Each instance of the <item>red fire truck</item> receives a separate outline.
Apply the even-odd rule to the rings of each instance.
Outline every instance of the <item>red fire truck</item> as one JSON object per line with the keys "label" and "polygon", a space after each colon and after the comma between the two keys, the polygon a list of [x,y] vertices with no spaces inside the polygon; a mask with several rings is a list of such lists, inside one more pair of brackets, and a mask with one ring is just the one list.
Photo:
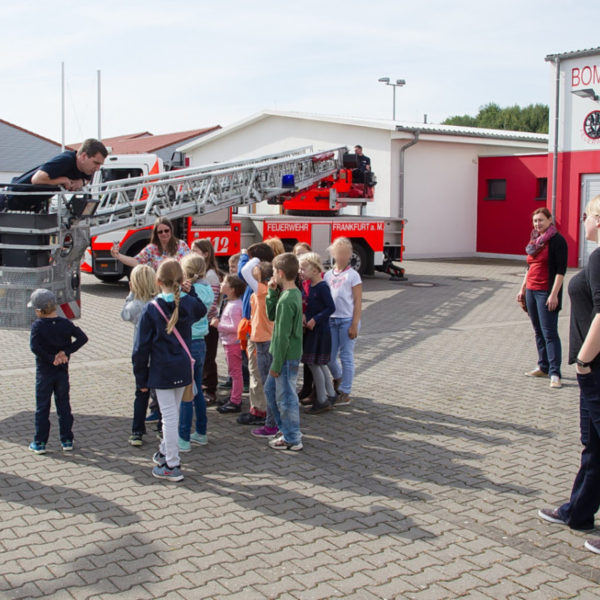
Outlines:
{"label": "red fire truck", "polygon": [[[371,217],[363,215],[366,205],[373,200],[374,177],[363,183],[365,176],[358,170],[354,155],[346,155],[344,166],[335,173],[316,182],[307,189],[296,191],[290,182],[290,194],[277,198],[277,214],[241,213],[235,208],[226,208],[207,214],[184,217],[174,220],[176,235],[190,244],[197,238],[207,238],[211,240],[220,263],[225,266],[227,259],[253,243],[272,237],[279,237],[288,251],[298,242],[306,242],[326,260],[328,246],[338,237],[350,238],[353,245],[353,266],[362,274],[372,274],[376,271],[388,272],[394,278],[403,278],[404,270],[398,263],[402,261],[404,221],[398,218]],[[149,241],[152,227],[139,229],[124,229],[93,237],[82,263],[82,270],[90,272],[103,281],[116,281],[128,273],[128,268],[111,257],[110,249],[117,240],[122,254],[135,256]],[[132,155],[110,156],[103,167],[96,175],[96,183],[159,173],[165,170],[161,160],[154,155]],[[343,210],[354,206],[355,215],[343,214]]]}

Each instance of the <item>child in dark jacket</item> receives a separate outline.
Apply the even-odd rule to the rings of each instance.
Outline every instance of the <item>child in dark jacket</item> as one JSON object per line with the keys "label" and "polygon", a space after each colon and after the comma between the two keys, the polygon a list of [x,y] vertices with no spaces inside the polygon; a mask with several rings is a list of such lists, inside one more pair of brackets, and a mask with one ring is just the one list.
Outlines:
{"label": "child in dark jacket", "polygon": [[36,393],[35,438],[28,448],[36,454],[45,454],[50,428],[49,414],[52,396],[54,394],[59,423],[60,439],[63,451],[73,451],[73,435],[72,430],[73,418],[70,406],[68,364],[70,355],[83,346],[88,340],[84,332],[67,319],[58,316],[56,296],[50,290],[39,288],[32,293],[28,306],[34,308],[38,317],[31,327],[30,347],[36,358]]}
{"label": "child in dark jacket", "polygon": [[180,468],[178,441],[178,429],[180,406],[185,387],[193,381],[193,367],[190,353],[192,325],[203,317],[207,311],[205,306],[198,298],[192,285],[183,286],[184,274],[181,265],[174,259],[163,261],[157,270],[157,283],[161,290],[155,301],[146,306],[141,316],[132,356],[136,384],[142,392],[155,387],[163,420],[163,438],[158,450],[152,458],[156,465],[152,472],[153,476],[173,481],[180,481],[184,478]]}
{"label": "child in dark jacket", "polygon": [[305,330],[303,340],[303,352],[302,361],[309,366],[315,385],[315,397],[311,408],[305,411],[312,414],[317,414],[330,409],[335,402],[336,395],[327,365],[331,358],[331,335],[329,323],[329,319],[335,310],[335,306],[329,286],[322,278],[323,268],[319,255],[311,252],[302,255],[299,260],[302,279],[309,283],[306,307],[304,314],[304,322]]}

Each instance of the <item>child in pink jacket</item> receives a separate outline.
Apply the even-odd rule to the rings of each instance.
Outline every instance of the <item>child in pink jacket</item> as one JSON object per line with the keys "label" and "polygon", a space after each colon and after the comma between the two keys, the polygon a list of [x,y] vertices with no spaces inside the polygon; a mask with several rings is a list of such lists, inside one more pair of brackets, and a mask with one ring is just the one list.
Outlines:
{"label": "child in pink jacket", "polygon": [[216,409],[221,413],[237,413],[241,411],[241,406],[243,387],[242,364],[242,358],[238,333],[238,327],[242,317],[242,298],[246,285],[240,278],[234,275],[227,274],[221,285],[221,293],[228,298],[220,318],[213,318],[210,324],[218,329],[225,352],[229,375],[233,379],[230,399]]}

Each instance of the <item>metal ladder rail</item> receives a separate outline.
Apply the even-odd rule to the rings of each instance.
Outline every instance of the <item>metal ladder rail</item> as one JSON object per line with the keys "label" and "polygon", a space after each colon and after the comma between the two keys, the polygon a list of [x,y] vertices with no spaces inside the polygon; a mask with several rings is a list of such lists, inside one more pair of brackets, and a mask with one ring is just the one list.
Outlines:
{"label": "metal ladder rail", "polygon": [[211,171],[223,170],[241,166],[250,166],[281,159],[314,154],[312,145],[308,145],[287,151],[283,151],[257,157],[232,161],[210,163],[193,167],[188,167],[174,171],[167,172],[172,173]]}
{"label": "metal ladder rail", "polygon": [[[113,203],[106,215],[97,215],[94,220],[97,224],[92,226],[94,235],[124,226],[132,226],[141,227],[151,224],[157,216],[163,215],[175,218],[192,214],[201,214],[229,206],[250,204],[286,192],[279,184],[281,172],[273,173],[273,169],[262,169],[254,170],[245,169],[234,173],[214,173],[207,177],[199,178],[190,178],[182,183],[180,191],[172,201],[164,182],[155,182],[150,185],[148,200],[130,202],[126,193],[128,188],[121,188],[117,193],[121,202],[120,211]],[[306,187],[328,175],[334,173],[338,167],[333,166],[328,169],[325,163],[316,163],[320,166],[311,177],[302,176],[297,182],[298,188]],[[282,170],[289,173],[289,167]]]}
{"label": "metal ladder rail", "polygon": [[[261,164],[270,161],[290,157],[308,154],[312,155],[313,145],[308,145],[291,150],[279,152],[268,155],[236,161],[230,161],[218,162],[166,172],[172,174],[185,175],[194,173],[213,172],[220,170],[226,170],[240,166],[249,166]],[[28,196],[35,192],[25,191],[12,191],[10,186],[33,187],[33,184],[14,184],[6,182],[0,182],[0,193],[9,194],[17,196]],[[85,190],[101,188],[110,182],[101,182],[100,183],[87,185]],[[50,193],[55,192],[57,186],[47,186]],[[37,189],[44,186],[37,185],[35,191],[39,194],[44,192]],[[143,177],[156,177],[156,174],[151,176],[140,176]],[[126,180],[131,181],[132,177]]]}
{"label": "metal ladder rail", "polygon": [[[317,181],[336,172],[341,166],[341,154],[345,147],[293,158],[283,158],[250,167],[239,166],[229,169],[190,174],[177,177],[163,177],[149,176],[129,179],[124,185],[123,180],[108,183],[108,189],[103,190],[99,208],[92,220],[92,234],[95,235],[128,226],[142,227],[151,224],[158,215],[173,218],[194,214],[202,214],[231,206],[252,204],[286,192],[281,186],[282,175],[294,174],[296,190],[308,187]],[[147,199],[140,200],[145,189],[148,195]],[[331,156],[324,160],[313,160],[326,155]],[[130,200],[129,192],[134,194],[134,199]]]}
{"label": "metal ladder rail", "polygon": [[[314,156],[312,144],[293,149],[253,158],[198,166],[157,174],[128,178],[125,182],[121,180],[116,180],[89,185],[83,190],[95,195],[103,196],[107,193],[113,193],[117,196],[112,202],[118,212],[130,212],[123,206],[129,202],[139,202],[147,186],[140,184],[162,180],[181,179],[192,176],[240,168],[249,168],[253,166],[261,166],[274,161],[287,160],[305,156]],[[100,213],[112,210],[101,206]],[[174,190],[167,190],[168,194],[174,193]],[[125,192],[126,197],[119,192]]]}
{"label": "metal ladder rail", "polygon": [[[195,176],[200,176],[220,172],[231,172],[243,169],[287,164],[292,166],[309,161],[314,162],[317,157],[330,154],[334,155],[345,151],[347,147],[339,147],[320,152],[290,156],[282,156],[283,152],[268,160],[263,160],[264,157],[231,163],[217,163],[213,165],[207,165],[185,169],[129,178],[125,180],[114,180],[97,184],[90,184],[86,189],[93,193],[100,193],[122,187],[131,190],[136,186],[150,183],[170,181],[179,182]],[[341,163],[341,156],[337,159]]]}

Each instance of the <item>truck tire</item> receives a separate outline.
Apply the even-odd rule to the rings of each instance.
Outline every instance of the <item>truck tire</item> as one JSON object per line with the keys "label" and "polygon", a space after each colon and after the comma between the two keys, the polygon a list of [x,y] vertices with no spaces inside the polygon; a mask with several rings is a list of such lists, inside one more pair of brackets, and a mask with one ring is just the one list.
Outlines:
{"label": "truck tire", "polygon": [[123,275],[101,275],[95,274],[95,277],[102,282],[107,283],[116,283],[122,279]]}
{"label": "truck tire", "polygon": [[354,269],[362,276],[366,275],[369,269],[368,258],[367,252],[363,245],[356,241],[352,239],[352,253],[351,264]]}

